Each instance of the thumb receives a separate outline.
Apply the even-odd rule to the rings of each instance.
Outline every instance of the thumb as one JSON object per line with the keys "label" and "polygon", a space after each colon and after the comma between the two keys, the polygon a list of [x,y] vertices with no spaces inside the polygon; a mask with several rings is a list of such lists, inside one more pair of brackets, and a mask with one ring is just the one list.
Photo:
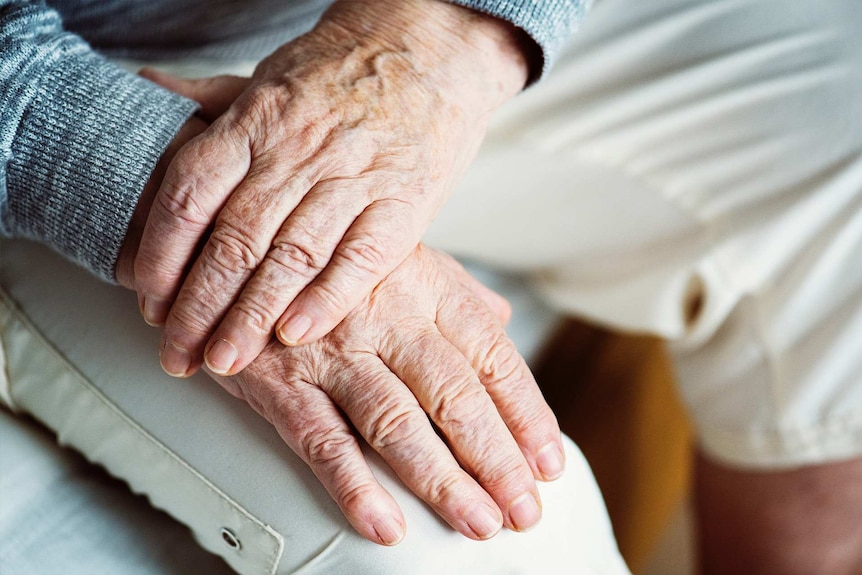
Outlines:
{"label": "thumb", "polygon": [[208,122],[212,122],[226,111],[234,101],[246,88],[250,82],[250,78],[228,75],[223,75],[197,79],[188,79],[175,76],[146,66],[139,71],[139,75],[167,89],[198,102],[201,107],[198,115]]}

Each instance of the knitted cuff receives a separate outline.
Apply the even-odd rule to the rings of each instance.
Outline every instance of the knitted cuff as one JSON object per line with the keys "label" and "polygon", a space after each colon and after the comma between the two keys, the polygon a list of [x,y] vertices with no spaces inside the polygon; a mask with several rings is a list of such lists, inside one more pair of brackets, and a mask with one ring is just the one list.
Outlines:
{"label": "knitted cuff", "polygon": [[592,3],[592,0],[448,0],[452,3],[479,11],[506,21],[525,31],[540,47],[543,58],[541,70],[531,71],[531,81],[536,81],[546,74],[551,67],[557,54],[568,38],[572,35]]}
{"label": "knitted cuff", "polygon": [[39,80],[29,104],[23,109],[6,174],[7,202],[4,226],[10,234],[42,241],[107,281],[115,282],[114,269],[118,254],[140,194],[160,156],[195,108],[196,104],[121,69],[83,47],[56,58]]}

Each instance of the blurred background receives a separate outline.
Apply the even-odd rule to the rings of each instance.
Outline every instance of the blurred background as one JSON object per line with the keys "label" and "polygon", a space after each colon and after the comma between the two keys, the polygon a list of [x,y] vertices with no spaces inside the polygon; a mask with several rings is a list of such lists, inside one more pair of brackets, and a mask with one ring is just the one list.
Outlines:
{"label": "blurred background", "polygon": [[556,413],[562,428],[580,447],[592,467],[605,499],[620,549],[634,575],[694,575],[695,539],[691,529],[691,504],[688,497],[691,471],[691,431],[684,411],[676,395],[671,367],[662,342],[655,338],[614,332],[568,317],[559,323],[533,360],[536,377],[549,403]]}

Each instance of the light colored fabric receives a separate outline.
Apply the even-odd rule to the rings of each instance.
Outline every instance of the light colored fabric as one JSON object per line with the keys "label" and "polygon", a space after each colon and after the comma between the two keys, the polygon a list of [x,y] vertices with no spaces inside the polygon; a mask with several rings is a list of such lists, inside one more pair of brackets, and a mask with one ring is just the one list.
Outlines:
{"label": "light colored fabric", "polygon": [[439,248],[531,276],[533,284],[555,308],[618,328],[654,333],[669,338],[680,386],[706,452],[731,464],[758,467],[788,467],[862,455],[862,174],[862,11],[857,0],[811,2],[711,0],[602,0],[561,55],[552,75],[514,100],[495,115],[486,144],[455,196],[447,203],[425,240]]}
{"label": "light colored fabric", "polygon": [[[0,331],[5,352],[8,356],[7,373],[15,404],[56,432],[60,443],[73,447],[94,461],[103,465],[113,474],[126,480],[135,492],[147,494],[154,506],[166,510],[191,527],[203,547],[214,552],[223,551],[225,543],[222,533],[225,529],[242,541],[243,553],[225,553],[224,558],[239,573],[275,574],[283,549],[283,537],[251,515],[228,495],[175,454],[171,448],[157,439],[123,411],[46,340],[15,303],[0,292]],[[125,372],[124,382],[133,384],[136,377]],[[200,450],[210,449],[209,444],[195,446]]]}
{"label": "light colored fabric", "polygon": [[[473,542],[456,533],[409,493],[374,454],[366,453],[379,479],[401,504],[409,526],[404,542],[390,549],[365,541],[353,531],[312,473],[284,444],[269,424],[202,374],[183,382],[163,375],[154,356],[159,333],[141,322],[132,293],[101,283],[37,244],[7,241],[0,246],[3,253],[2,287],[7,296],[0,326],[13,399],[18,406],[59,432],[59,437],[148,496],[151,502],[190,526],[202,546],[220,555],[240,574],[423,574],[456,573],[514,575],[570,573],[622,575],[628,572],[616,548],[602,499],[584,458],[570,441],[566,442],[568,470],[561,480],[539,486],[545,509],[541,525],[526,534],[503,532],[489,542]],[[240,540],[239,550],[231,547],[221,538],[225,527]]]}
{"label": "light colored fabric", "polygon": [[194,574],[227,575],[233,572],[220,558],[206,552],[195,543],[188,529],[167,515],[151,507],[145,498],[132,496],[126,484],[115,480],[71,450],[58,448],[54,435],[35,422],[15,416],[0,407],[0,573],[7,575],[186,575]]}

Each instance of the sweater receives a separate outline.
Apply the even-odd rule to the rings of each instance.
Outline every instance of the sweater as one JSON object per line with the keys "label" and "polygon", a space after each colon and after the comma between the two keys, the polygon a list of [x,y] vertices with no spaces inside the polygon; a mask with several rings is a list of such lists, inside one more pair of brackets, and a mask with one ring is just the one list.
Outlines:
{"label": "sweater", "polygon": [[[328,5],[328,0],[55,0],[51,2],[27,0],[0,0],[0,235],[38,240],[107,281],[115,281],[114,267],[137,201],[158,159],[197,105],[119,67],[106,58],[111,56],[153,60],[185,58],[260,59],[291,38],[311,28]],[[543,73],[552,65],[555,54],[579,22],[590,0],[450,0],[454,3],[501,18],[526,31],[541,49],[544,60]]]}

